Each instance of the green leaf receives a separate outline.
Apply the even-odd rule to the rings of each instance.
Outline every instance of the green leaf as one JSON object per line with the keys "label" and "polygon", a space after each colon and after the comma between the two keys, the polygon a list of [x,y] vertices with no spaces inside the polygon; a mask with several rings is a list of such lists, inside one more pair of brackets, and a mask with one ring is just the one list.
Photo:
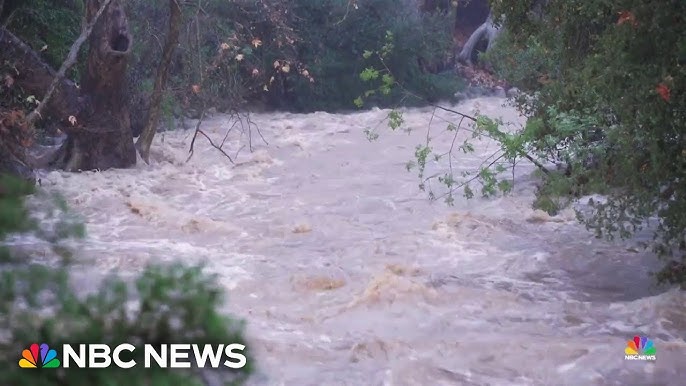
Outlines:
{"label": "green leaf", "polygon": [[360,73],[360,77],[363,81],[367,82],[368,81],[377,79],[379,76],[379,71],[373,68],[366,68]]}
{"label": "green leaf", "polygon": [[389,125],[392,130],[395,130],[401,126],[404,122],[403,116],[401,115],[403,114],[396,110],[394,110],[389,113],[388,117],[389,121]]}
{"label": "green leaf", "polygon": [[355,99],[354,98],[353,103],[354,103],[356,107],[360,108],[364,105],[364,101],[363,101],[362,97],[359,97]]}

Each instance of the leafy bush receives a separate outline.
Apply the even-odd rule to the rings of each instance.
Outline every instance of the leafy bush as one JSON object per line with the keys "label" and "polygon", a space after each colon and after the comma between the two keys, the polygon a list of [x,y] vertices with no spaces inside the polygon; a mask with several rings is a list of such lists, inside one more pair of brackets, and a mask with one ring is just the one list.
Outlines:
{"label": "leafy bush", "polygon": [[686,208],[684,204],[686,164],[686,112],[682,106],[686,105],[686,29],[683,17],[686,12],[686,4],[682,1],[601,0],[596,1],[520,1],[498,0],[492,2],[495,14],[503,14],[510,31],[490,55],[501,75],[534,96],[520,99],[519,107],[531,117],[526,128],[530,146],[544,158],[565,165],[567,185],[577,192],[601,191],[609,195],[605,203],[594,202],[594,213],[581,219],[600,237],[628,237],[652,221],[655,237],[652,246],[666,261],[665,269],[657,275],[661,281],[686,283]]}
{"label": "leafy bush", "polygon": [[[225,109],[242,107],[246,100],[261,99],[265,93],[264,87],[273,84],[272,76],[287,75],[298,76],[298,64],[294,59],[292,46],[297,38],[291,28],[292,18],[288,11],[288,4],[274,0],[240,1],[208,0],[197,4],[187,4],[182,8],[184,25],[181,29],[180,42],[173,62],[168,90],[183,108],[200,108],[196,99],[199,89],[209,105]],[[157,63],[161,54],[161,45],[168,26],[168,6],[166,2],[155,2],[135,0],[129,2],[129,20],[135,35],[130,79],[134,89],[155,76],[156,67],[150,63]],[[293,71],[282,71],[282,66],[273,66],[277,60],[290,66]],[[150,91],[137,89],[145,94]],[[192,93],[193,86],[199,87]]]}
{"label": "leafy bush", "polygon": [[[35,50],[41,53],[48,64],[58,69],[66,57],[71,45],[80,33],[81,16],[84,8],[82,0],[6,0],[4,4],[3,11],[0,20],[7,28],[13,31]],[[75,76],[78,68],[71,71],[71,77]]]}
{"label": "leafy bush", "polygon": [[[360,54],[366,50],[378,48],[388,30],[396,35],[397,49],[387,63],[410,90],[429,100],[449,99],[461,86],[460,80],[448,71],[436,75],[442,69],[450,70],[449,62],[452,45],[452,18],[448,12],[419,12],[418,7],[389,0],[372,0],[358,3],[358,9],[352,8],[348,0],[300,0],[286,3],[273,0],[227,2],[212,0],[203,3],[202,11],[191,5],[183,9],[185,24],[167,92],[173,95],[178,109],[193,110],[214,106],[223,111],[257,103],[267,107],[300,111],[352,109],[351,101],[367,88],[357,74],[369,63],[360,62]],[[166,3],[135,0],[129,3],[129,18],[136,38],[131,73],[132,89],[138,93],[136,108],[144,107],[149,91],[140,87],[155,75],[150,63],[155,63],[160,55],[160,42],[150,37],[157,36],[160,41],[166,32]],[[400,102],[406,95],[394,94],[390,100],[383,98],[370,99],[370,103],[384,105]],[[133,115],[145,116],[145,108]],[[419,103],[414,98],[406,103]]]}
{"label": "leafy bush", "polygon": [[290,98],[284,100],[280,105],[301,111],[345,109],[355,107],[350,103],[369,88],[358,75],[366,67],[378,65],[378,62],[361,61],[360,57],[365,51],[381,49],[389,32],[394,38],[394,49],[386,59],[385,63],[392,71],[395,77],[409,90],[422,97],[407,99],[407,94],[395,91],[386,96],[367,96],[367,104],[387,106],[403,101],[407,104],[422,104],[422,98],[433,101],[448,100],[463,86],[458,78],[449,71],[436,75],[437,69],[450,70],[449,61],[452,45],[452,15],[448,12],[420,12],[414,5],[390,0],[376,0],[359,2],[357,9],[352,9],[347,0],[329,0],[325,1],[299,0],[295,2],[294,12],[305,24],[302,28],[302,41],[298,48],[300,60],[310,66],[310,70],[316,82],[312,84],[303,79],[296,80],[289,92]]}
{"label": "leafy bush", "polygon": [[[600,238],[628,237],[649,225],[655,234],[651,246],[667,264],[656,274],[658,281],[686,285],[686,207],[682,196],[686,193],[686,110],[686,35],[682,16],[686,13],[686,3],[678,1],[600,0],[596,1],[538,0],[492,0],[493,14],[503,15],[509,28],[485,59],[508,81],[527,92],[516,98],[517,106],[529,119],[521,132],[509,133],[500,129],[502,123],[483,116],[472,117],[440,106],[435,107],[461,115],[460,121],[448,123],[446,130],[455,134],[465,129],[472,132],[472,139],[488,137],[499,142],[501,147],[476,170],[454,175],[452,158],[455,148],[465,152],[474,151],[469,139],[461,144],[455,143],[448,153],[437,153],[428,141],[417,146],[415,161],[408,163],[408,170],[417,167],[422,190],[434,179],[449,189],[443,196],[450,203],[455,192],[461,189],[468,198],[475,194],[469,186],[478,183],[484,196],[509,191],[511,184],[500,175],[521,157],[531,161],[543,172],[544,180],[534,205],[553,213],[576,197],[594,192],[605,194],[607,199],[591,201],[592,213],[578,213],[579,219]],[[361,77],[381,84],[367,93],[389,94],[388,89],[399,85],[392,70],[382,64],[363,70]],[[447,172],[424,177],[427,159],[439,159],[449,157]],[[388,117],[389,126],[396,130],[402,123],[402,114],[393,110]],[[365,54],[384,60],[390,53],[383,49]],[[561,171],[547,169],[548,163],[556,163]],[[379,136],[371,130],[367,131],[372,140]],[[436,198],[433,191],[429,189],[429,197]],[[465,119],[470,127],[461,126]]]}
{"label": "leafy bush", "polygon": [[[132,284],[113,275],[104,281],[94,293],[86,294],[79,291],[70,277],[69,259],[65,259],[55,266],[49,266],[33,256],[20,254],[4,245],[4,259],[0,269],[0,329],[4,332],[0,337],[0,362],[8,364],[0,374],[0,384],[36,386],[61,385],[168,385],[173,384],[202,385],[207,375],[193,370],[184,371],[137,367],[125,371],[117,368],[34,371],[20,369],[16,364],[22,351],[28,344],[36,342],[59,346],[63,344],[100,343],[115,345],[122,343],[142,344],[181,343],[245,343],[242,335],[243,323],[220,314],[218,310],[222,305],[222,290],[214,277],[204,274],[200,267],[185,267],[179,264],[147,267]],[[65,211],[63,202],[54,207],[46,197],[40,200],[43,211],[40,223],[36,220],[37,213],[28,211],[23,197],[33,189],[15,179],[3,175],[0,186],[0,242],[16,234],[33,234],[55,248],[56,252],[64,258],[68,257],[69,248],[59,242],[82,236],[82,228]],[[241,370],[228,371],[221,376],[226,383],[241,384],[251,371],[251,359]],[[140,353],[134,352],[135,357],[129,358],[141,363]]]}

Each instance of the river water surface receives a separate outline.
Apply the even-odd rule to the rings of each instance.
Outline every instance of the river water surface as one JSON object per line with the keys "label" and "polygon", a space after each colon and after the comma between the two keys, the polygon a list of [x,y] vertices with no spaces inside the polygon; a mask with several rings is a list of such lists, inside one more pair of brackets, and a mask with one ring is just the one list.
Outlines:
{"label": "river water surface", "polygon": [[[228,311],[247,320],[250,348],[256,355],[258,372],[249,382],[258,385],[686,385],[686,296],[674,290],[656,288],[647,273],[657,267],[654,257],[634,247],[635,241],[609,243],[596,239],[578,224],[570,210],[552,218],[531,208],[536,179],[533,166],[522,163],[515,170],[517,177],[512,195],[491,199],[457,197],[454,207],[431,201],[418,188],[417,172],[405,170],[405,163],[413,157],[416,144],[423,143],[430,120],[438,147],[450,146],[450,137],[437,135],[456,116],[427,109],[410,109],[405,112],[406,127],[414,129],[411,134],[380,128],[381,139],[369,143],[362,130],[376,126],[389,112],[378,109],[354,114],[307,114],[273,113],[252,115],[269,145],[262,142],[253,129],[253,153],[243,149],[234,165],[199,137],[193,157],[186,163],[192,131],[161,132],[152,147],[152,163],[127,170],[73,174],[54,172],[42,176],[43,186],[61,193],[87,224],[88,236],[79,254],[83,272],[94,266],[100,273],[115,269],[132,275],[150,262],[206,262],[220,277],[229,294]],[[480,112],[521,126],[523,120],[503,99],[480,98],[452,107],[466,113]],[[647,335],[657,346],[656,362],[624,361],[625,342],[638,334]],[[475,153],[459,156],[453,163],[456,169],[471,170],[497,149],[494,143],[478,142]],[[202,128],[219,143],[231,123],[228,116],[217,115],[203,122]],[[248,141],[234,129],[225,146],[233,152]],[[428,168],[436,171],[441,165],[431,161]]]}

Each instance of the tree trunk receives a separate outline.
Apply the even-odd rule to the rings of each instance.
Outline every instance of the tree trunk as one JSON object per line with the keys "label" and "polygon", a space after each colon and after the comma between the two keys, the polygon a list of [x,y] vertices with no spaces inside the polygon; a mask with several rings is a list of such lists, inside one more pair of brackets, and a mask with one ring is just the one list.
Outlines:
{"label": "tree trunk", "polygon": [[491,15],[489,15],[485,22],[474,31],[469,38],[458,55],[458,61],[469,64],[472,64],[472,57],[477,46],[483,39],[487,39],[487,44],[486,53],[491,47],[500,32],[500,27],[494,24]]}
{"label": "tree trunk", "polygon": [[[86,69],[82,77],[81,92],[83,96],[81,113],[77,116],[77,124],[65,129],[68,137],[61,150],[58,166],[70,171],[118,168],[126,168],[136,164],[136,155],[131,130],[125,79],[132,43],[127,20],[121,0],[113,0],[95,26],[89,40],[89,52]],[[89,23],[98,11],[102,0],[87,0],[86,5],[86,19]]]}
{"label": "tree trunk", "polygon": [[147,121],[141,134],[136,143],[136,146],[141,156],[146,163],[149,162],[149,154],[152,141],[156,132],[161,112],[161,103],[167,80],[169,70],[175,49],[178,44],[182,14],[178,0],[169,0],[170,15],[169,20],[169,28],[160,64],[157,73],[149,111]]}

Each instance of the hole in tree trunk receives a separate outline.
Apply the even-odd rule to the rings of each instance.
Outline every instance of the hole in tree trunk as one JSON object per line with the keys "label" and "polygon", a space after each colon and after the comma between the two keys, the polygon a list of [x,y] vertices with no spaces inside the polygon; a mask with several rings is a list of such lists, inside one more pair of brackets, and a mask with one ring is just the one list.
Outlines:
{"label": "hole in tree trunk", "polygon": [[111,42],[111,46],[114,51],[122,52],[126,52],[128,50],[129,46],[129,37],[123,34],[118,34]]}

